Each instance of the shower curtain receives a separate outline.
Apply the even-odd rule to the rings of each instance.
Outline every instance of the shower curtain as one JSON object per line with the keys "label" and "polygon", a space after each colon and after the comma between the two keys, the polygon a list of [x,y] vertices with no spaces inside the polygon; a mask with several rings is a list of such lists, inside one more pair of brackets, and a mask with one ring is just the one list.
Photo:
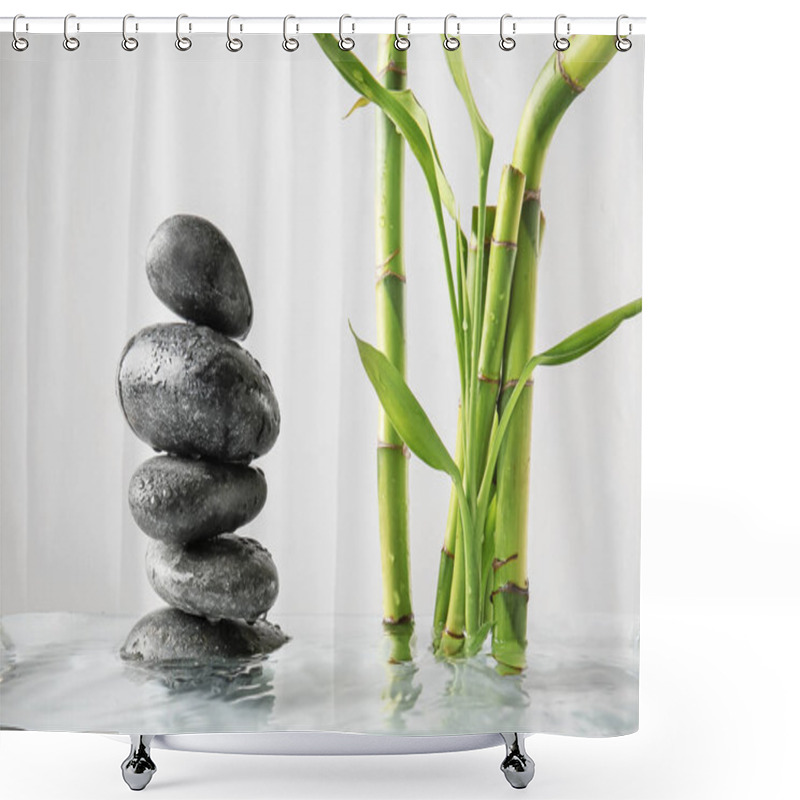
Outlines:
{"label": "shower curtain", "polygon": [[629,52],[617,52],[614,36],[575,36],[558,52],[551,36],[519,36],[513,49],[498,49],[496,36],[463,36],[457,50],[443,47],[442,36],[356,36],[342,48],[334,35],[300,36],[298,48],[274,36],[242,37],[244,46],[227,48],[225,35],[195,36],[183,51],[170,34],[140,35],[136,50],[121,48],[118,34],[81,34],[79,49],[67,50],[62,36],[41,34],[23,51],[1,46],[2,204],[0,251],[0,613],[0,725],[16,729],[176,733],[313,730],[422,735],[515,731],[607,736],[633,732],[638,726],[638,620],[640,493],[642,38]]}

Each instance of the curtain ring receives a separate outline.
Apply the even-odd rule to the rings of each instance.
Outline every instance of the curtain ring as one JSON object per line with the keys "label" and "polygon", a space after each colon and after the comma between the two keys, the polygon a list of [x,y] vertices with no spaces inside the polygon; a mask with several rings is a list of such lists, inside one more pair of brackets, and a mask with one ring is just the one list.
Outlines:
{"label": "curtain ring", "polygon": [[[502,50],[507,51],[513,50],[516,45],[515,39],[511,36],[506,36],[504,32],[504,24],[506,19],[512,19],[512,14],[503,14],[500,19],[500,37],[499,46]],[[516,33],[516,27],[514,22],[512,22],[512,33]]]}
{"label": "curtain ring", "polygon": [[399,19],[408,19],[406,15],[400,14],[395,19],[395,34],[394,47],[399,51],[404,51],[410,48],[411,44],[409,36],[410,32],[410,23],[407,23],[407,34],[402,37],[399,33]]}
{"label": "curtain ring", "polygon": [[[181,35],[180,28],[180,23],[182,19],[188,18],[188,14],[179,14],[176,19],[176,36],[175,47],[181,51],[186,51],[190,49],[192,45],[192,41],[189,37]],[[191,30],[191,26],[190,24],[189,30]]]}
{"label": "curtain ring", "polygon": [[25,19],[24,15],[19,14],[14,16],[12,26],[12,46],[15,51],[22,52],[28,48],[29,44],[28,40],[19,36],[17,29],[17,23],[19,19]]}
{"label": "curtain ring", "polygon": [[67,14],[64,19],[64,37],[63,46],[67,51],[76,51],[80,45],[79,38],[69,35],[68,26],[69,20],[75,18],[76,14]]}
{"label": "curtain ring", "polygon": [[287,33],[288,29],[288,21],[296,19],[297,18],[291,15],[287,15],[284,19],[283,28],[283,39],[282,46],[285,51],[292,52],[299,48],[299,41],[295,38],[290,38]]}
{"label": "curtain ring", "polygon": [[[343,24],[345,19],[353,19],[349,14],[343,14],[339,20],[339,42],[338,42],[340,49],[347,51],[351,50],[355,47],[355,42],[353,38],[343,36]],[[351,22],[353,34],[355,31],[355,24]]]}
{"label": "curtain ring", "polygon": [[122,25],[122,40],[121,45],[124,50],[131,52],[137,49],[139,45],[138,39],[134,37],[129,36],[127,32],[127,21],[134,18],[134,15],[130,14],[126,14],[123,18]]}
{"label": "curtain ring", "polygon": [[[456,14],[448,14],[444,20],[444,34],[443,47],[449,51],[456,51],[460,46],[460,40],[456,37],[449,36],[448,29],[448,24],[450,19],[457,19]],[[460,22],[456,21],[456,34],[460,34]]]}
{"label": "curtain ring", "polygon": [[226,48],[231,52],[237,52],[241,50],[243,46],[243,41],[239,38],[232,37],[231,32],[231,22],[235,19],[239,19],[238,15],[232,15],[228,17],[226,32],[227,36]]}
{"label": "curtain ring", "polygon": [[628,38],[632,33],[632,26],[630,22],[628,22],[628,32],[625,36],[621,35],[621,21],[630,19],[627,15],[621,15],[617,18],[616,29],[616,49],[621,52],[626,52],[630,50],[632,46],[632,41]]}
{"label": "curtain ring", "polygon": [[[564,14],[560,14],[555,17],[554,26],[554,41],[553,45],[556,50],[562,52],[568,49],[570,45],[569,39],[560,36],[558,29],[559,20],[568,18]],[[566,33],[568,37],[570,34],[570,24],[568,20],[566,27]]]}

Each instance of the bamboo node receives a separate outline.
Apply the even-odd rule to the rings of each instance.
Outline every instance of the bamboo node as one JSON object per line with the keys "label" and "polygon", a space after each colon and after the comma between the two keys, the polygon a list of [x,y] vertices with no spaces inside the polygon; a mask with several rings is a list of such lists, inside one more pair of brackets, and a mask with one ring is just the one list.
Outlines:
{"label": "bamboo node", "polygon": [[529,597],[528,581],[526,584],[524,588],[510,581],[509,581],[491,592],[490,598],[493,602],[494,596],[501,593],[516,594],[526,597],[526,602]]}
{"label": "bamboo node", "polygon": [[441,551],[444,556],[454,560],[454,553],[448,550],[444,544],[441,549]]}
{"label": "bamboo node", "polygon": [[387,72],[393,72],[399,75],[403,76],[407,76],[407,70],[400,67],[393,61],[389,61],[385,68],[380,70],[378,74],[382,75]]}
{"label": "bamboo node", "polygon": [[460,640],[465,638],[465,633],[456,633],[452,632],[449,628],[445,627],[442,634],[454,639]]}
{"label": "bamboo node", "polygon": [[534,201],[541,202],[541,191],[540,187],[535,189],[528,189],[524,191],[523,198],[523,202],[528,201]]}
{"label": "bamboo node", "polygon": [[377,449],[397,450],[402,452],[405,458],[410,458],[410,451],[405,443],[395,443],[378,440],[377,445]]}
{"label": "bamboo node", "polygon": [[491,239],[491,245],[504,248],[510,250],[516,250],[518,246],[516,242],[508,241],[498,240],[493,237]]}
{"label": "bamboo node", "polygon": [[488,376],[481,372],[479,372],[477,378],[480,381],[487,383],[498,385],[501,383],[500,378],[492,378]]}
{"label": "bamboo node", "polygon": [[[519,383],[519,379],[510,379],[503,384],[501,390],[503,392],[510,388],[514,387]],[[525,381],[525,387],[533,387],[534,383],[533,379],[530,378]]]}
{"label": "bamboo node", "polygon": [[576,94],[583,92],[585,88],[575,81],[567,72],[563,63],[563,54],[560,50],[557,55],[557,61],[559,72],[566,83],[573,91]]}
{"label": "bamboo node", "polygon": [[518,553],[514,553],[514,554],[505,559],[494,558],[492,562],[492,569],[496,571],[505,565],[517,559],[518,559]]}
{"label": "bamboo node", "polygon": [[384,626],[397,626],[410,623],[414,621],[414,617],[413,613],[408,613],[396,619],[392,617],[384,617],[382,621]]}

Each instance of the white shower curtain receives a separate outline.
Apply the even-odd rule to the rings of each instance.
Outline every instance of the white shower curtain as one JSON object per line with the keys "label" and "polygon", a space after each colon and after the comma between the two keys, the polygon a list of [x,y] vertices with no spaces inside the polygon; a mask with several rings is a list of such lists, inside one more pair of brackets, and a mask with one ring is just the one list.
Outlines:
{"label": "white shower curtain", "polygon": [[[380,638],[381,579],[374,451],[379,406],[348,327],[375,343],[373,203],[376,110],[370,105],[343,119],[358,98],[309,36],[293,54],[271,36],[247,38],[240,53],[227,52],[223,36],[195,37],[191,51],[178,52],[170,35],[147,35],[135,52],[124,52],[116,35],[85,35],[77,52],[64,51],[61,36],[37,35],[25,53],[2,47],[0,82],[2,209],[0,236],[0,607],[17,674],[2,682],[4,725],[19,727],[105,729],[73,708],[29,718],[14,703],[15,680],[23,680],[26,620],[59,614],[46,636],[60,637],[67,619],[104,616],[134,621],[165,604],[149,585],[144,563],[148,541],[132,518],[126,497],[132,472],[154,452],[127,427],[115,394],[115,373],[124,345],[141,327],[179,319],[152,294],[144,267],[148,242],[160,222],[176,213],[202,216],[223,231],[240,259],[254,305],[253,329],[243,343],[269,375],[281,408],[281,434],[271,452],[258,461],[269,487],[265,510],[242,532],[268,547],[280,577],[280,592],[268,615],[293,639],[274,655],[274,714],[237,719],[234,706],[224,716],[152,717],[178,731],[274,729],[278,725],[376,731],[398,727],[351,711],[342,682],[359,679],[368,687],[378,663],[355,662],[348,619],[364,619]],[[607,735],[635,730],[637,722],[641,321],[635,317],[580,361],[537,373],[533,420],[528,561],[530,650],[515,713],[519,729]],[[536,340],[542,349],[641,294],[641,186],[643,42],[617,55],[568,110],[552,141],[540,191],[547,224],[539,270]],[[452,325],[435,220],[422,171],[406,152],[407,381],[449,448],[455,443],[459,384]],[[520,115],[534,80],[553,51],[551,36],[520,37],[513,52],[501,52],[495,36],[464,37],[461,49],[477,105],[495,139],[488,200],[494,203],[502,165],[510,159]],[[438,36],[417,36],[409,52],[408,81],[427,115],[466,230],[478,188],[470,120],[453,84]],[[417,661],[426,659],[451,482],[410,456],[410,551]],[[432,661],[403,724],[408,733],[495,731],[500,721],[436,705],[447,693]],[[318,681],[300,713],[301,688],[288,686],[292,649],[324,663],[307,674]],[[360,36],[353,54],[374,69],[378,37]],[[137,706],[141,722],[157,702],[150,694]],[[580,707],[581,690],[607,697]],[[107,729],[119,730],[110,710],[102,719]],[[565,681],[572,694],[559,706]]]}

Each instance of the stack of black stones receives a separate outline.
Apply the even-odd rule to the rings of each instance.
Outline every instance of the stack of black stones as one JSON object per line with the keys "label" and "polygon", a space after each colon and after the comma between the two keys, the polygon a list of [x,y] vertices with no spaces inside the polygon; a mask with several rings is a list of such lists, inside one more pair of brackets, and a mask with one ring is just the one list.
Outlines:
{"label": "stack of black stones", "polygon": [[279,434],[280,412],[270,381],[253,356],[230,338],[244,339],[252,326],[252,300],[241,265],[229,241],[213,224],[198,216],[176,215],[162,222],[151,239],[146,256],[147,279],[158,299],[187,322],[158,324],[144,328],[132,337],[122,353],[117,376],[118,397],[124,414],[135,435],[161,454],[146,461],[135,470],[129,486],[129,505],[136,523],[150,539],[146,553],[146,570],[151,586],[169,606],[148,614],[135,624],[121,650],[122,658],[148,662],[193,661],[203,663],[226,658],[251,657],[269,652],[288,640],[280,629],[265,619],[278,593],[278,575],[270,553],[257,540],[232,533],[258,516],[266,501],[267,487],[263,471],[248,465],[271,449]]}

